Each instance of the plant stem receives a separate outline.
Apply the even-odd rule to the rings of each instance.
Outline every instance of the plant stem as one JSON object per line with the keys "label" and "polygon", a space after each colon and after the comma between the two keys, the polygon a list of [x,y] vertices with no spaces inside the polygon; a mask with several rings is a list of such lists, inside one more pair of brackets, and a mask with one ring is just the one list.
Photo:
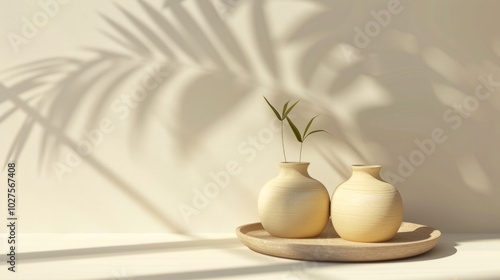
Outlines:
{"label": "plant stem", "polygon": [[302,152],[303,142],[301,142],[300,145],[299,161],[300,164],[301,162],[301,156]]}
{"label": "plant stem", "polygon": [[287,162],[285,150],[284,141],[284,137],[283,133],[284,125],[283,121],[281,121],[281,134],[282,146],[284,158],[285,162]]}

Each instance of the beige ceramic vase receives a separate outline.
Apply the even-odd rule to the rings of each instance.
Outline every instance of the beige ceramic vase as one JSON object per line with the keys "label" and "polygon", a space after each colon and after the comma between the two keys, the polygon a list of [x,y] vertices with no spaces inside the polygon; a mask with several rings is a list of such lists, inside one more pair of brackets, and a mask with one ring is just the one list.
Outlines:
{"label": "beige ceramic vase", "polygon": [[265,184],[260,193],[258,200],[258,211],[261,223],[266,231],[273,236],[285,238],[308,238],[318,236],[324,229],[328,223],[329,215],[329,195],[327,190],[323,184],[309,176],[307,169],[310,163],[280,163],[280,174],[275,178]]}
{"label": "beige ceramic vase", "polygon": [[332,196],[331,207],[331,217],[334,228],[341,238],[352,241],[363,242],[381,242],[390,240],[397,232],[402,222],[403,216],[403,205],[401,197],[396,188],[390,184],[382,180],[379,174],[381,167],[380,165],[352,165],[352,176],[345,182],[338,186]]}

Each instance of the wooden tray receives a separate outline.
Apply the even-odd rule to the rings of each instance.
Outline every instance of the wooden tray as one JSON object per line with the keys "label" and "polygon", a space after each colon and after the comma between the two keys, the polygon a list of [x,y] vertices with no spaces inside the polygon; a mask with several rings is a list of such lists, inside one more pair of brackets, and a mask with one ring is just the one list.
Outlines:
{"label": "wooden tray", "polygon": [[319,237],[307,239],[294,239],[273,237],[265,231],[260,223],[249,224],[241,226],[236,229],[236,234],[241,242],[253,251],[272,256],[294,259],[313,261],[328,261],[359,262],[378,261],[398,259],[410,257],[424,253],[432,249],[438,242],[441,235],[440,231],[426,226],[412,223],[403,222],[395,237],[389,241],[380,243],[363,243],[348,241],[341,239],[335,231],[331,223],[330,223]]}

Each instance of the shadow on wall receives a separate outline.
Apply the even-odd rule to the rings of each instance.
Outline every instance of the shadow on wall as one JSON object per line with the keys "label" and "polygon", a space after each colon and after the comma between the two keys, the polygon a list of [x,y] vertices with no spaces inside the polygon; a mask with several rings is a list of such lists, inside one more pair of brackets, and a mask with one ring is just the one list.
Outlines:
{"label": "shadow on wall", "polygon": [[[288,37],[288,43],[304,42],[327,34],[305,51],[301,66],[301,78],[312,92],[322,92],[324,100],[329,100],[323,107],[338,116],[339,103],[358,97],[352,102],[361,104],[347,115],[349,126],[344,126],[342,132],[348,135],[357,135],[364,140],[358,148],[364,150],[367,143],[374,150],[364,152],[365,158],[361,157],[354,146],[347,154],[363,163],[381,162],[384,166],[386,179],[396,183],[405,201],[405,220],[426,223],[447,231],[482,231],[499,232],[498,214],[500,210],[500,189],[497,183],[500,177],[496,169],[500,162],[500,150],[497,143],[500,138],[500,130],[497,125],[500,102],[498,95],[500,88],[500,34],[494,29],[500,22],[494,11],[500,9],[500,3],[485,1],[472,3],[465,1],[444,1],[437,3],[429,1],[413,2],[402,1],[397,13],[390,13],[386,1],[375,1],[367,8],[366,1],[336,1],[325,4],[325,9],[302,22],[299,29]],[[343,174],[350,174],[346,166],[360,162],[339,162],[339,158],[345,158],[346,151],[320,148],[320,152],[333,168],[343,168]],[[376,86],[364,91],[363,83]],[[437,133],[439,142],[433,140],[433,133]],[[330,80],[327,85],[316,81]],[[347,62],[339,63],[344,58]]]}
{"label": "shadow on wall", "polygon": [[[187,1],[200,12],[195,18],[182,1],[167,1],[162,10],[145,1],[140,1],[135,11],[117,6],[123,16],[123,21],[101,15],[109,28],[102,34],[115,44],[114,48],[85,48],[92,56],[88,59],[61,57],[36,61],[10,68],[3,73],[9,88],[3,88],[0,103],[10,102],[15,105],[0,116],[2,122],[19,109],[26,113],[26,120],[18,131],[16,140],[11,146],[7,160],[19,158],[35,124],[43,126],[45,135],[40,141],[40,165],[48,166],[52,156],[65,146],[78,152],[69,130],[83,104],[91,102],[93,110],[86,122],[86,127],[94,127],[109,104],[123,93],[123,83],[135,88],[129,81],[142,79],[152,65],[160,72],[157,86],[146,82],[134,116],[136,128],[147,132],[148,120],[156,103],[176,101],[176,108],[166,113],[171,121],[165,121],[165,133],[174,135],[176,146],[172,150],[179,151],[186,163],[190,163],[192,149],[203,149],[200,140],[243,102],[263,89],[283,93],[273,99],[301,98],[306,110],[322,112],[322,122],[335,132],[334,145],[318,145],[317,151],[335,171],[347,178],[350,164],[377,161],[403,180],[396,180],[406,204],[406,220],[425,223],[443,230],[468,231],[500,231],[497,215],[500,211],[500,190],[495,184],[500,178],[495,169],[500,158],[500,152],[496,147],[500,134],[500,129],[493,125],[498,116],[500,100],[493,94],[473,111],[449,111],[455,103],[462,104],[481,82],[476,78],[492,76],[494,81],[500,81],[499,58],[500,38],[495,30],[500,20],[495,14],[500,4],[492,1],[401,2],[401,6],[388,8],[388,1],[313,1],[322,8],[295,27],[285,41],[285,47],[306,44],[298,58],[299,66],[296,74],[306,92],[315,92],[304,97],[288,91],[280,69],[284,63],[276,53],[280,50],[269,31],[270,18],[264,13],[268,7],[265,1],[249,1],[245,3],[251,12],[251,29],[258,61],[253,61],[245,50],[241,41],[220,17],[211,1]],[[169,228],[184,231],[133,186],[129,186],[107,162],[100,162],[91,155],[86,159],[93,168]],[[435,128],[441,128],[447,137],[446,142],[436,144],[435,151],[418,162],[409,176],[400,173],[401,158],[411,161],[410,156],[417,147],[415,140],[428,139]],[[262,67],[273,81],[273,86],[264,86],[257,73]],[[140,132],[129,136],[133,142],[141,143]],[[139,18],[140,12],[150,20],[146,23]],[[216,156],[213,161],[222,162],[227,160]],[[239,206],[253,205],[252,200]],[[496,92],[500,88],[490,85]]]}
{"label": "shadow on wall", "polygon": [[[2,86],[0,102],[14,104],[0,117],[3,121],[18,111],[23,111],[26,117],[9,149],[6,161],[19,159],[35,125],[42,125],[44,136],[40,140],[39,165],[50,170],[50,165],[60,154],[61,148],[65,147],[80,155],[85,156],[86,162],[111,183],[168,228],[178,232],[185,232],[184,227],[174,222],[134,186],[129,184],[121,172],[112,168],[110,163],[100,161],[90,153],[83,155],[75,139],[81,135],[70,135],[73,130],[86,131],[86,127],[99,127],[104,113],[111,107],[122,113],[119,118],[127,118],[132,108],[138,107],[133,114],[136,127],[130,138],[133,143],[140,143],[140,131],[147,131],[148,124],[147,119],[161,95],[174,95],[177,100],[179,107],[169,113],[168,118],[176,122],[165,122],[165,132],[174,135],[177,147],[173,147],[172,151],[180,151],[184,156],[179,158],[189,162],[189,151],[203,147],[200,142],[216,123],[225,117],[253,91],[260,86],[251,80],[254,70],[236,37],[221,19],[214,5],[208,1],[191,1],[200,10],[204,26],[178,1],[167,1],[163,10],[145,1],[140,1],[135,12],[117,5],[125,20],[121,22],[105,15],[100,15],[109,28],[102,32],[105,37],[120,47],[110,48],[85,47],[81,51],[88,53],[91,58],[81,59],[74,57],[57,57],[35,61],[12,67],[3,71],[2,76],[8,87]],[[261,1],[255,1],[252,8],[258,42],[256,48],[261,54],[263,63],[276,76],[277,72],[272,53],[274,49],[268,34]],[[172,85],[187,78],[188,82],[179,87],[182,92],[173,92],[168,88]],[[150,19],[149,25],[137,16],[138,11]],[[83,125],[78,122],[82,112],[88,118]],[[213,30],[213,37],[206,34],[206,28]],[[241,77],[250,77],[250,82],[242,81]],[[113,105],[116,100],[120,101],[120,94],[123,102]],[[222,163],[227,159],[215,158]],[[122,106],[136,102],[128,108]],[[123,101],[124,90],[126,95],[127,101]],[[171,17],[165,16],[169,10]],[[135,80],[141,84],[131,84]],[[82,128],[75,129],[76,124]]]}

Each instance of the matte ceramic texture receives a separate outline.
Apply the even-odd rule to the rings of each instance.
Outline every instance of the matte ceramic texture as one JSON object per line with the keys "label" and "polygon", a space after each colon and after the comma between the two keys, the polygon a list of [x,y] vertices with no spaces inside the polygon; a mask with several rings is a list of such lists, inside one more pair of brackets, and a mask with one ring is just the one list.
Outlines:
{"label": "matte ceramic texture", "polygon": [[310,163],[280,163],[280,174],[275,178],[264,185],[259,195],[258,202],[258,211],[261,223],[266,230],[272,235],[277,237],[292,238],[306,238],[318,236],[323,231],[329,220],[329,195],[327,190],[323,184],[309,176],[307,169]]}
{"label": "matte ceramic texture", "polygon": [[412,257],[426,252],[432,249],[438,242],[441,235],[440,231],[426,226],[406,222],[402,224],[394,238],[387,242],[379,243],[363,243],[348,241],[340,238],[330,223],[319,237],[308,239],[291,239],[274,237],[265,231],[260,223],[251,224],[242,226],[236,229],[236,233],[240,241],[249,248],[254,251],[267,255],[285,258],[314,261],[328,261],[361,262],[391,260]]}
{"label": "matte ceramic texture", "polygon": [[390,184],[382,180],[379,174],[381,167],[380,165],[352,165],[352,176],[345,182],[338,186],[332,196],[331,209],[331,219],[334,227],[339,236],[346,240],[361,242],[381,242],[389,240],[395,235],[400,227],[403,217],[403,205],[401,197],[396,188]]}

